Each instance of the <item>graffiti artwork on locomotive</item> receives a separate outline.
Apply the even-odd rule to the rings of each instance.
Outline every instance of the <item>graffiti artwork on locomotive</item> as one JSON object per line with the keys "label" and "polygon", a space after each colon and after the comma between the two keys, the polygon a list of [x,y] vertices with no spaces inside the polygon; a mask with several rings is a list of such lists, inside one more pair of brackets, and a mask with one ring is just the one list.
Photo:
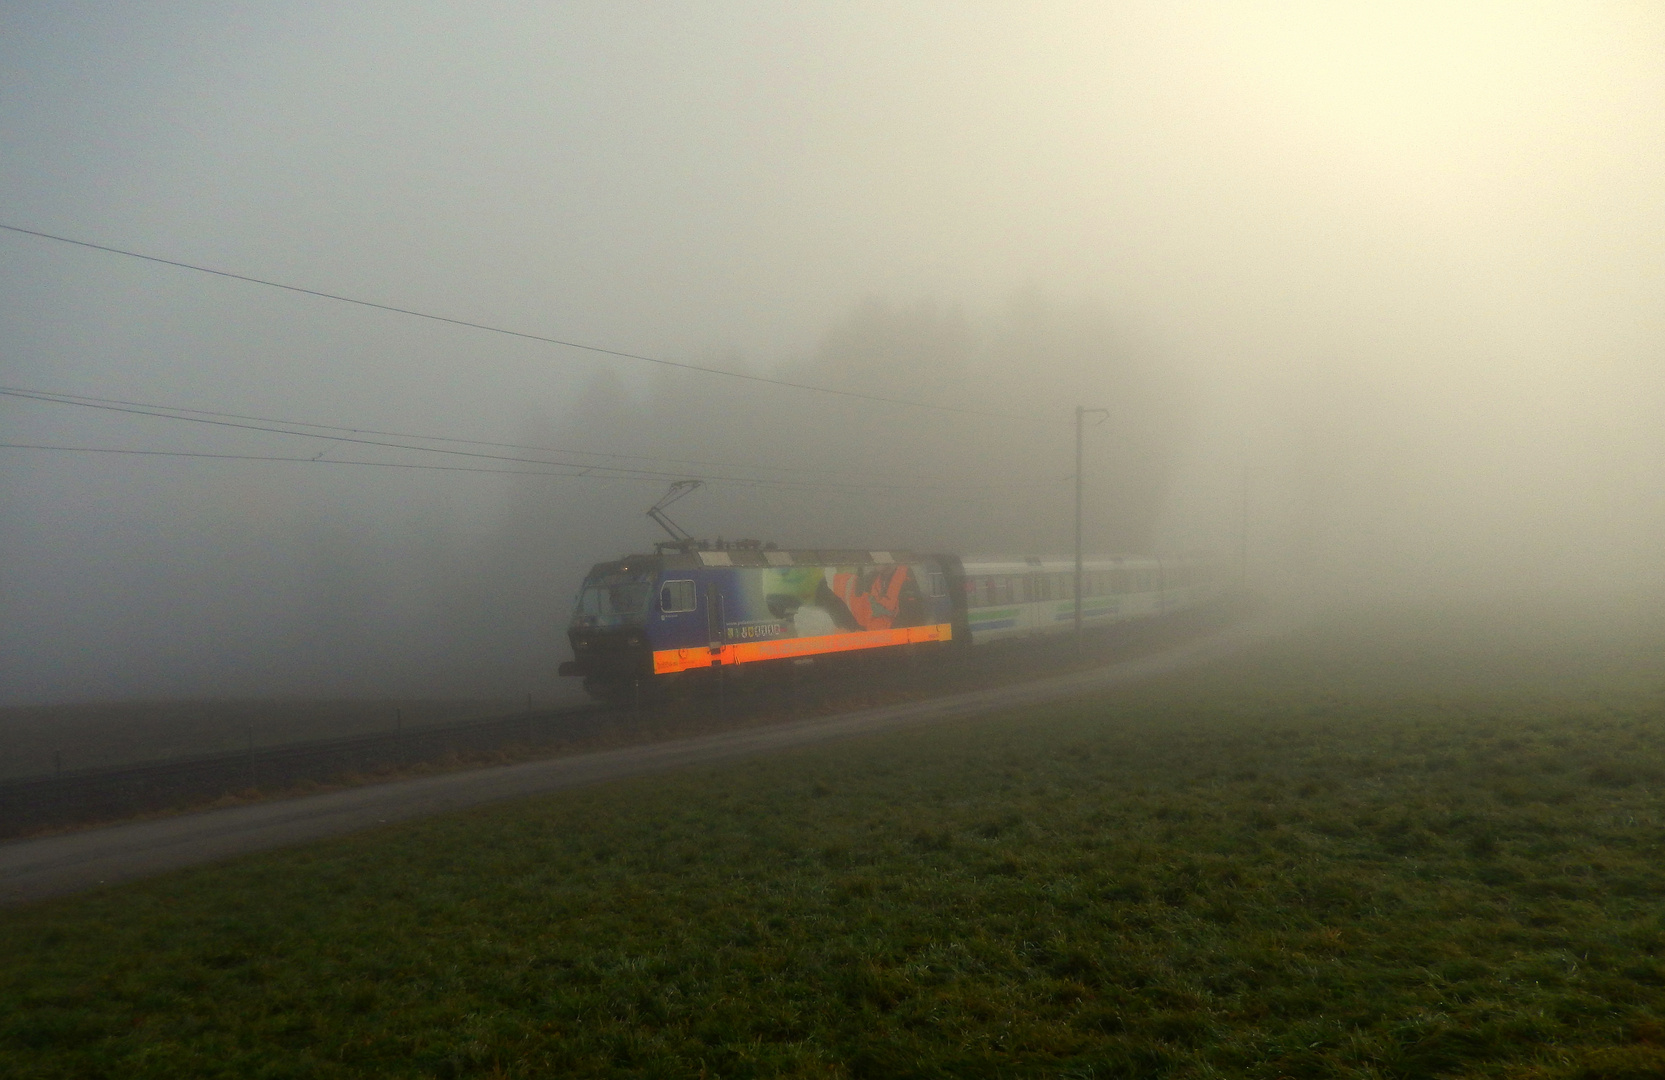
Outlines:
{"label": "graffiti artwork on locomotive", "polygon": [[[633,555],[592,567],[581,586],[568,632],[574,659],[560,666],[561,675],[584,676],[586,688],[603,697],[642,681],[671,682],[689,672],[749,665],[769,667],[843,654],[896,655],[1072,631],[1076,622],[1073,559],[998,559],[874,550],[776,550],[752,543]],[[1215,565],[1206,559],[1124,558],[1087,560],[1082,573],[1082,622],[1087,628],[1158,615],[1201,604],[1216,592]]]}

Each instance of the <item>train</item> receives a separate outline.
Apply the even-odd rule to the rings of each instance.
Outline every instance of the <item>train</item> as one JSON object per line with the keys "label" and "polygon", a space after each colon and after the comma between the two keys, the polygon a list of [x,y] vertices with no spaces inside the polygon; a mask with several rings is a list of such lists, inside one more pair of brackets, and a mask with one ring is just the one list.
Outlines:
{"label": "train", "polygon": [[[982,646],[993,642],[1072,633],[1076,626],[1075,559],[1056,557],[981,557],[889,550],[783,549],[753,541],[663,544],[653,553],[632,554],[591,567],[579,590],[567,632],[574,659],[560,664],[559,674],[582,678],[588,693],[603,700],[724,672],[756,673],[859,655],[877,660]],[[1220,593],[1219,566],[1206,556],[1089,558],[1083,562],[1081,620],[1083,628],[1097,628],[1201,606]]]}

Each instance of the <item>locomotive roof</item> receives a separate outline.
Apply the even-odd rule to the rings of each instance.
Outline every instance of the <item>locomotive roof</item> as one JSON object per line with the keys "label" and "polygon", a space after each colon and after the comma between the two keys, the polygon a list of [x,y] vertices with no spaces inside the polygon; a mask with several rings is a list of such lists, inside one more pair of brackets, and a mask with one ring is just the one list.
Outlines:
{"label": "locomotive roof", "polygon": [[[1074,560],[1072,556],[964,556],[963,565],[966,574],[1017,574],[1037,572],[1073,572]],[[1152,556],[1096,555],[1083,558],[1083,568],[1095,570],[1126,568],[1158,567],[1162,560]]]}
{"label": "locomotive roof", "polygon": [[[638,553],[627,555],[614,562],[598,564],[592,572],[651,572],[719,566],[754,567],[881,565],[913,563],[922,557],[911,551],[864,549],[802,549],[778,550],[749,546],[679,552]],[[967,574],[1011,574],[1073,571],[1074,559],[1067,556],[964,556],[962,562]],[[1193,561],[1195,556],[1164,557],[1124,555],[1100,555],[1084,559],[1084,567],[1094,570],[1155,567]]]}
{"label": "locomotive roof", "polygon": [[620,570],[681,569],[716,566],[762,567],[779,566],[887,565],[914,562],[918,556],[909,551],[862,549],[805,549],[779,550],[754,547],[731,547],[684,552],[642,553],[628,555],[610,565]]}

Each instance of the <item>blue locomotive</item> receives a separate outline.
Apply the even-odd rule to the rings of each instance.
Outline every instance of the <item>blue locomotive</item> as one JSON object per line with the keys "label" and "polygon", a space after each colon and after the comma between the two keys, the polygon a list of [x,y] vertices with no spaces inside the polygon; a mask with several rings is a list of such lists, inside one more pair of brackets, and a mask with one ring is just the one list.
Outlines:
{"label": "blue locomotive", "polygon": [[[561,665],[560,674],[584,677],[586,688],[598,696],[612,696],[640,681],[671,681],[693,671],[745,665],[773,666],[868,650],[880,655],[978,645],[997,640],[1072,632],[1076,621],[1074,560],[1053,558],[979,558],[880,550],[782,550],[753,542],[714,545],[685,542],[594,566],[581,586],[568,631],[574,659]],[[1121,558],[1090,559],[1083,565],[1081,618],[1091,628],[1197,606],[1218,592],[1217,566],[1206,558]]]}

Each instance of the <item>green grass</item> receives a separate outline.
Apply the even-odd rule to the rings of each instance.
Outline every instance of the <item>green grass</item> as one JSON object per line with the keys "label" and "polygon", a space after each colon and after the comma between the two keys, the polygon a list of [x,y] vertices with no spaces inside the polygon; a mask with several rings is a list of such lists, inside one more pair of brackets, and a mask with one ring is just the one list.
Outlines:
{"label": "green grass", "polygon": [[1226,664],[1071,705],[458,814],[0,914],[0,1076],[695,1076],[1654,1077],[1665,1075],[1665,682],[1660,635],[1557,643],[1397,625],[1368,633],[1324,627]]}

